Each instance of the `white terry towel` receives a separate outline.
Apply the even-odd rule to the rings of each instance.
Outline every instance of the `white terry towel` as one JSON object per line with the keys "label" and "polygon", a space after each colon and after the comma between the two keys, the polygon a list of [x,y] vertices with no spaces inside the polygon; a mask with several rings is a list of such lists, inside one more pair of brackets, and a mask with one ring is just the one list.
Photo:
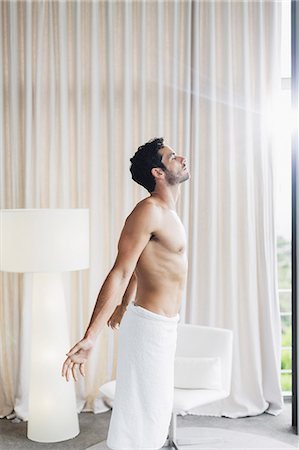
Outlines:
{"label": "white terry towel", "polygon": [[155,313],[134,303],[130,303],[119,327],[119,337],[115,395],[107,439],[107,447],[113,450],[156,450],[162,447],[167,438],[173,407],[174,385],[174,362],[177,338],[177,325],[181,315],[170,317]]}

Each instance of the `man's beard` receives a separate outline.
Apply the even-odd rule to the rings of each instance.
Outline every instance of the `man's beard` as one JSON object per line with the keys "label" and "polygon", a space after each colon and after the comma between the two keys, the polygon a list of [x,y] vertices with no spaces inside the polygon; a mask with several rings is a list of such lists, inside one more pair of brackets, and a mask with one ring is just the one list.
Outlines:
{"label": "man's beard", "polygon": [[174,174],[167,169],[165,171],[165,178],[169,185],[175,185],[183,182],[189,179],[189,174],[187,170],[185,173],[178,174]]}

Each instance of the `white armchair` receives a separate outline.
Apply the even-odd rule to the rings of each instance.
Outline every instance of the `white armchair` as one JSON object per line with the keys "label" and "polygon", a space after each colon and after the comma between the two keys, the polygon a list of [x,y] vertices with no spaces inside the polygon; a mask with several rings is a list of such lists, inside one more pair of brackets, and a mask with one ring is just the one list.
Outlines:
{"label": "white armchair", "polygon": [[179,449],[179,446],[199,444],[204,442],[200,435],[195,434],[196,429],[186,428],[180,428],[177,434],[176,419],[178,413],[228,397],[230,392],[232,365],[233,335],[232,330],[219,328],[186,324],[178,324],[178,335],[175,359],[175,375],[174,404],[168,439],[164,445]]}

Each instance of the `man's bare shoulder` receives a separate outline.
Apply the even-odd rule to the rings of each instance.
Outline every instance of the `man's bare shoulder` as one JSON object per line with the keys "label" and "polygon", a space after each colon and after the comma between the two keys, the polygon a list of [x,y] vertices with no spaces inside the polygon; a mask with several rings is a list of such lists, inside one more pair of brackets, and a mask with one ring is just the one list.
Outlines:
{"label": "man's bare shoulder", "polygon": [[156,200],[151,197],[146,197],[146,198],[137,203],[135,207],[133,209],[129,215],[134,214],[134,216],[144,215],[157,216],[161,214],[162,210],[161,206],[160,206]]}
{"label": "man's bare shoulder", "polygon": [[160,205],[156,201],[150,197],[147,197],[136,204],[136,205],[126,219],[126,223],[134,226],[135,228],[137,224],[148,225],[150,228],[159,226],[160,222],[162,218],[162,209]]}

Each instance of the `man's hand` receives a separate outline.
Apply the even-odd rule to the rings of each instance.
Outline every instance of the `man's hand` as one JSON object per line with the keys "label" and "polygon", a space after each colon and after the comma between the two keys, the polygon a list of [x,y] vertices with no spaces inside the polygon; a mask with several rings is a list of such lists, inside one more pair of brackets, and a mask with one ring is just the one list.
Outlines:
{"label": "man's hand", "polygon": [[94,345],[94,341],[89,338],[83,338],[73,347],[71,349],[67,354],[68,358],[64,361],[62,369],[62,376],[66,376],[66,380],[69,381],[71,370],[74,380],[76,381],[78,380],[77,376],[76,371],[77,366],[79,366],[79,370],[82,376],[85,376],[84,365],[86,362]]}
{"label": "man's hand", "polygon": [[119,304],[121,305],[117,305],[117,306],[110,318],[108,319],[107,324],[109,327],[110,325],[112,329],[117,328],[118,328],[117,325],[119,325],[126,310],[125,306],[122,305],[124,304]]}

